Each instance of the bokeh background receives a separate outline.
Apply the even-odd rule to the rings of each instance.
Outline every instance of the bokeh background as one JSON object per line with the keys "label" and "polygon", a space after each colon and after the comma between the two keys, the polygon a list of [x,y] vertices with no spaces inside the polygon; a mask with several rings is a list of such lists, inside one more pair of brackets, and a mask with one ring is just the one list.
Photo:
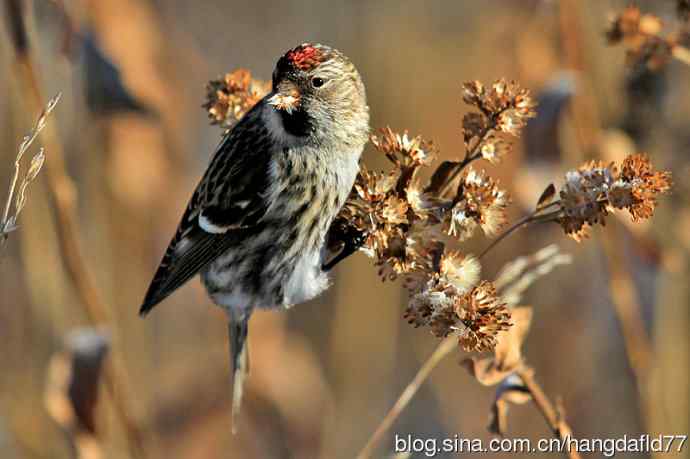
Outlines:
{"label": "bokeh background", "polygon": [[[627,216],[615,217],[580,245],[564,236],[558,227],[531,227],[515,234],[483,261],[483,278],[492,279],[504,263],[554,242],[575,259],[534,284],[522,301],[534,307],[534,319],[524,352],[548,395],[561,401],[576,436],[608,438],[645,433],[688,434],[688,332],[690,221],[688,178],[690,164],[690,68],[676,61],[656,72],[625,67],[624,49],[607,46],[603,34],[610,14],[627,6],[625,1],[379,1],[326,2],[305,0],[234,2],[215,0],[35,0],[24,2],[24,16],[39,88],[47,97],[61,91],[62,99],[48,121],[64,154],[66,171],[74,181],[80,246],[107,313],[101,322],[110,338],[109,372],[118,383],[115,396],[102,385],[95,418],[96,438],[108,458],[133,457],[132,429],[137,432],[144,458],[353,458],[438,342],[427,330],[411,328],[402,318],[406,295],[399,284],[380,281],[369,259],[358,253],[336,267],[332,288],[320,298],[283,313],[257,313],[251,323],[252,370],[237,436],[230,434],[228,357],[224,316],[208,299],[195,279],[142,320],[137,315],[139,304],[188,198],[221,134],[202,110],[206,82],[240,66],[250,69],[258,78],[269,79],[274,62],[286,49],[305,41],[326,42],[344,51],[357,65],[367,85],[373,127],[389,126],[433,139],[445,159],[462,154],[460,84],[467,80],[490,81],[502,77],[519,81],[541,100],[540,116],[501,166],[484,165],[512,194],[511,218],[522,216],[551,180],[561,184],[564,171],[594,157],[611,160],[646,150],[657,166],[672,169],[676,186],[649,222],[631,226]],[[48,385],[52,357],[65,349],[77,328],[93,325],[65,267],[46,175],[43,171],[30,190],[29,202],[0,257],[0,458],[67,458],[75,456],[73,439],[49,413]],[[394,433],[432,438],[460,437],[490,439],[486,428],[495,389],[479,385],[458,363],[465,356],[457,350],[438,367],[394,425],[375,457],[393,457]],[[9,183],[17,146],[38,115],[30,100],[10,34],[11,21],[3,21],[0,32],[0,184]],[[510,408],[509,436],[547,439],[552,434],[533,405]],[[674,0],[640,2],[640,6],[674,24]],[[381,155],[368,148],[362,160],[372,168],[388,167]],[[632,314],[632,341],[627,348],[620,317]],[[476,253],[489,242],[478,236],[465,249]],[[125,410],[131,432],[121,422]]]}

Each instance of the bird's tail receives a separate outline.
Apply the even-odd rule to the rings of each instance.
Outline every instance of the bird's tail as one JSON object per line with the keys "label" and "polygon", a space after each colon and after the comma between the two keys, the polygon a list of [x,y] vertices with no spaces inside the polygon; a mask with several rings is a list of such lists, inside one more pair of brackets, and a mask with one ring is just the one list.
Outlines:
{"label": "bird's tail", "polygon": [[231,366],[233,377],[232,406],[232,430],[235,434],[240,409],[243,392],[243,384],[249,370],[249,362],[247,341],[248,327],[248,323],[250,314],[235,315],[231,313],[228,327],[230,344]]}

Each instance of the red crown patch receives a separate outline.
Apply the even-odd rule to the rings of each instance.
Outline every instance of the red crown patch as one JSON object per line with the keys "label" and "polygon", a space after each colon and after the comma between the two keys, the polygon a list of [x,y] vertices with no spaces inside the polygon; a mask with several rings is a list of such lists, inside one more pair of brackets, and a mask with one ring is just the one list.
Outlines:
{"label": "red crown patch", "polygon": [[323,60],[323,53],[317,48],[311,45],[300,45],[287,53],[286,56],[295,68],[302,70],[309,70],[313,68]]}

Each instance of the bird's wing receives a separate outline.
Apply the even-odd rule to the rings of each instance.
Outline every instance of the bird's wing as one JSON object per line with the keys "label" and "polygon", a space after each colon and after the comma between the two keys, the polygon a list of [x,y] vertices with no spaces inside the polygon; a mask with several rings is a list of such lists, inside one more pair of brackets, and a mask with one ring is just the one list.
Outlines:
{"label": "bird's wing", "polygon": [[175,234],[168,247],[141,306],[140,314],[145,315],[156,305],[227,250],[231,245],[262,218],[268,206],[263,197],[268,186],[271,145],[269,134],[261,124],[254,110],[244,117],[223,139],[216,151],[207,170],[193,194]]}

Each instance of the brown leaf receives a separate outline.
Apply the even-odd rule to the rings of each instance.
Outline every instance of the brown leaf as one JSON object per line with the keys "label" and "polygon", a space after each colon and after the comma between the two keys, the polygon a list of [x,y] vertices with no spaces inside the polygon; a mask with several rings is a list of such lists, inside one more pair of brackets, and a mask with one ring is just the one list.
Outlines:
{"label": "brown leaf", "polygon": [[495,351],[495,366],[506,372],[514,370],[517,365],[520,364],[522,356],[521,351],[522,344],[526,336],[530,326],[532,317],[532,307],[518,307],[511,310],[512,314],[511,320],[514,325],[506,331],[498,335]]}
{"label": "brown leaf", "polygon": [[414,178],[419,167],[418,163],[407,167],[403,167],[396,186],[396,191],[400,196],[404,196],[407,189]]}
{"label": "brown leaf", "polygon": [[436,194],[443,188],[447,181],[449,177],[459,164],[458,162],[454,161],[445,161],[441,163],[432,176],[429,184],[424,191],[428,193]]}
{"label": "brown leaf", "polygon": [[492,405],[490,416],[490,422],[488,428],[489,432],[497,435],[504,436],[507,431],[507,416],[509,407],[509,403],[516,404],[524,404],[531,400],[531,396],[518,376],[512,375],[501,382],[497,389],[494,402]]}
{"label": "brown leaf", "polygon": [[460,365],[466,368],[473,377],[481,384],[485,386],[492,386],[497,384],[506,378],[511,372],[500,369],[495,363],[493,358],[486,358],[480,359],[473,357],[461,360]]}
{"label": "brown leaf", "polygon": [[553,198],[555,197],[556,191],[554,184],[550,183],[545,189],[540,196],[536,206],[536,210],[539,211],[545,206],[552,202]]}

